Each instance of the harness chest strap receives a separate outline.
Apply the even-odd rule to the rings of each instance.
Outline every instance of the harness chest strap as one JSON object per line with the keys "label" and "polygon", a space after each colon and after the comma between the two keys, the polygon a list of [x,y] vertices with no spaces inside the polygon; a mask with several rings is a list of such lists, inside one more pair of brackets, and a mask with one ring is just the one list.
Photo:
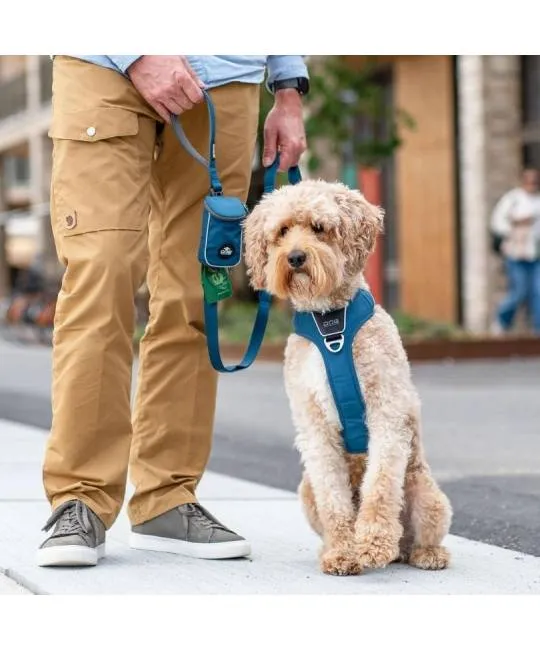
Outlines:
{"label": "harness chest strap", "polygon": [[367,428],[365,403],[357,376],[353,354],[353,343],[356,333],[374,314],[375,302],[370,292],[365,290],[360,290],[346,307],[326,313],[308,312],[296,312],[294,318],[294,329],[296,334],[307,339],[316,345],[322,355],[329,383],[340,419],[345,448],[348,453],[366,453],[368,448],[369,433]]}

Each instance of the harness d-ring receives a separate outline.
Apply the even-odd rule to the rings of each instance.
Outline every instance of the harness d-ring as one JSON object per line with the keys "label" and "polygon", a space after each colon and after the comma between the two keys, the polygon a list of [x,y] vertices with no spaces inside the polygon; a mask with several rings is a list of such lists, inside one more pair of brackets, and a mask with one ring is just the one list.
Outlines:
{"label": "harness d-ring", "polygon": [[330,336],[324,338],[324,345],[329,351],[333,353],[337,353],[341,351],[343,347],[345,338],[344,338],[343,334],[338,334]]}

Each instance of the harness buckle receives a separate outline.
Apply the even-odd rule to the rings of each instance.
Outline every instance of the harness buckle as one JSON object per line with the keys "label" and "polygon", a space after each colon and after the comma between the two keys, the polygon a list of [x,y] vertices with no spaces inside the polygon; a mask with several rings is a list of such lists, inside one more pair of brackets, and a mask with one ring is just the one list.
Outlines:
{"label": "harness buckle", "polygon": [[324,338],[324,343],[326,348],[332,353],[337,353],[341,351],[343,347],[345,338],[343,334],[335,334],[337,335],[332,335]]}

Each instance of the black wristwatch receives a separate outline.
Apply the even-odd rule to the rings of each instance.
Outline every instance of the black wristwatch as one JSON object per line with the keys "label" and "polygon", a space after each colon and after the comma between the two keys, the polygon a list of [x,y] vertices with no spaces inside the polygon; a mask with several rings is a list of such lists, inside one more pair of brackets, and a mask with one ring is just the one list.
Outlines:
{"label": "black wristwatch", "polygon": [[285,89],[296,89],[300,95],[307,95],[309,91],[309,82],[308,78],[302,77],[296,77],[298,78],[293,78],[278,80],[274,81],[269,87],[273,94],[277,91]]}

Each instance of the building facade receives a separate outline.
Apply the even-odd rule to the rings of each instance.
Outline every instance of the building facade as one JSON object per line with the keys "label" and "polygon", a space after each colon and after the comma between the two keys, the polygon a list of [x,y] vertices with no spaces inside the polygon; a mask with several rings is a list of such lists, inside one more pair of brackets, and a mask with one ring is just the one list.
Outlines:
{"label": "building facade", "polygon": [[50,229],[48,225],[48,208],[51,162],[51,144],[47,134],[51,118],[52,68],[50,58],[45,56],[0,56],[0,223],[5,227],[7,262],[12,270],[23,268],[30,264],[38,251],[50,245]]}
{"label": "building facade", "polygon": [[[428,320],[459,325],[472,332],[485,332],[491,323],[495,306],[505,286],[500,260],[491,252],[489,230],[490,216],[496,201],[517,182],[523,165],[540,167],[540,56],[389,56],[376,58],[378,75],[388,87],[390,101],[411,116],[415,124],[413,130],[403,130],[403,145],[379,169],[379,186],[373,190],[370,176],[363,182],[367,170],[358,169],[358,183],[368,196],[380,197],[386,209],[386,231],[370,270],[370,276],[381,299],[391,309]],[[374,57],[350,57],[351,66],[373,65]]]}

